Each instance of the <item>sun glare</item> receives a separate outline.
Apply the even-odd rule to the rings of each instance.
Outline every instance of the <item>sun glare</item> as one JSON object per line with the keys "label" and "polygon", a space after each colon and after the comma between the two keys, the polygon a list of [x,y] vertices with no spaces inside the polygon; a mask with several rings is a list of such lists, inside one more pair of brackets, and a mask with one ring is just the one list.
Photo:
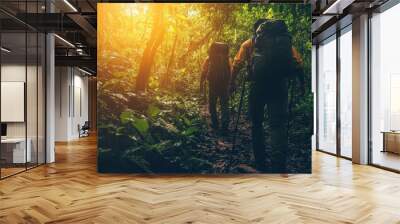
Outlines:
{"label": "sun glare", "polygon": [[188,12],[188,17],[194,17],[198,15],[199,15],[199,11],[194,9],[189,9]]}
{"label": "sun glare", "polygon": [[125,4],[125,6],[124,13],[129,16],[138,16],[142,14],[146,14],[148,11],[148,5],[146,4]]}

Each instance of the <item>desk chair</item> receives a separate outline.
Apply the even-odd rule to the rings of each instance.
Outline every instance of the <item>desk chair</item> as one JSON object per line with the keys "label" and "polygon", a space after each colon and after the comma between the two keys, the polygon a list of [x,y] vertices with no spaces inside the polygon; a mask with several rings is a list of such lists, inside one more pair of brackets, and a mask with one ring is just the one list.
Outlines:
{"label": "desk chair", "polygon": [[89,135],[90,126],[89,121],[85,121],[84,125],[81,128],[79,124],[78,126],[79,136],[79,138],[84,137],[90,136]]}

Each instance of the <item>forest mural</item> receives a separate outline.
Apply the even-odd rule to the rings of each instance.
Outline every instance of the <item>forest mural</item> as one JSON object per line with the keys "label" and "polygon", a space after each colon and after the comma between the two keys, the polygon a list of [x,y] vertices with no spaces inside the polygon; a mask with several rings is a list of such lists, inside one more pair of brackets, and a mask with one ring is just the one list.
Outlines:
{"label": "forest mural", "polygon": [[313,125],[313,105],[311,89],[311,10],[308,4],[235,4],[209,3],[205,4],[183,3],[98,3],[98,172],[161,173],[311,173],[311,137]]}

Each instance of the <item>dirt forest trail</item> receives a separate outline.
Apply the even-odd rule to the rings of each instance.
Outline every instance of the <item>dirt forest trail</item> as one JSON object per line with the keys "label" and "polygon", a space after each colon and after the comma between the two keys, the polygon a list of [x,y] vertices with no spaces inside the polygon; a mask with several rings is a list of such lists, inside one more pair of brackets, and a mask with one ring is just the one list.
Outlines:
{"label": "dirt forest trail", "polygon": [[252,153],[251,142],[250,123],[242,116],[239,122],[234,152],[232,151],[234,132],[234,121],[236,118],[237,114],[231,114],[230,121],[229,130],[226,134],[222,134],[219,130],[215,130],[211,127],[210,116],[208,108],[208,101],[204,101],[199,105],[201,116],[205,118],[207,122],[207,134],[206,138],[209,145],[204,150],[208,150],[207,154],[211,155],[215,160],[214,167],[217,172],[252,173],[258,173],[253,167],[254,158]]}

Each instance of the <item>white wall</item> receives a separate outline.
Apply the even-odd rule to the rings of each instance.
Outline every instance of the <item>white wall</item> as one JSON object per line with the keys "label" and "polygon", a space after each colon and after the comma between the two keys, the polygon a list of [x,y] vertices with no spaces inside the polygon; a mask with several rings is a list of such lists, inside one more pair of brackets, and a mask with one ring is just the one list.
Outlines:
{"label": "white wall", "polygon": [[82,126],[86,120],[87,122],[88,120],[88,78],[86,77],[80,76],[83,74],[79,72],[78,75],[76,74],[77,70],[75,70],[74,80],[73,84],[74,88],[73,95],[74,93],[73,99],[74,99],[72,111],[73,119],[71,120],[72,124],[71,123],[72,126],[71,135],[75,137],[79,137],[78,127],[77,129],[78,124]]}
{"label": "white wall", "polygon": [[55,141],[67,141],[79,138],[78,125],[83,125],[85,121],[88,121],[88,78],[81,72],[75,68],[69,67],[56,67],[56,76],[55,107]]}
{"label": "white wall", "polygon": [[68,121],[69,113],[68,108],[69,110],[69,96],[68,96],[70,80],[69,72],[69,68],[65,67],[56,67],[55,70],[55,141],[68,141],[69,126]]}

